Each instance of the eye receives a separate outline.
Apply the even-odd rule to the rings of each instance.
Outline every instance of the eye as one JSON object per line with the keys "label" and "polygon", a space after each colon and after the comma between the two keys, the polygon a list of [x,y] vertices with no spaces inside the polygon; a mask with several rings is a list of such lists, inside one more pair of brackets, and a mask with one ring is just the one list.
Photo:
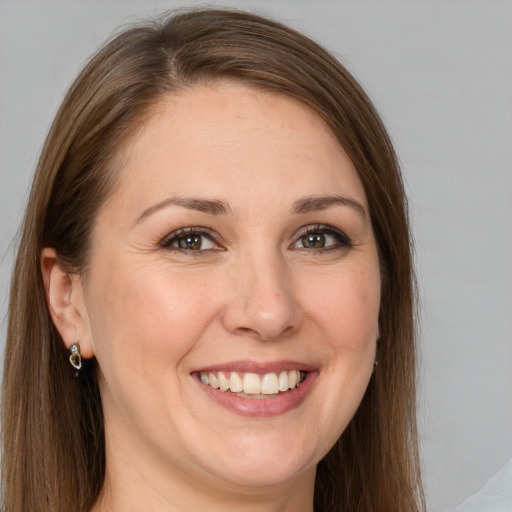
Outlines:
{"label": "eye", "polygon": [[298,239],[292,244],[291,248],[295,249],[316,250],[320,251],[325,250],[332,250],[332,249],[352,247],[352,243],[349,237],[341,231],[330,226],[323,225],[307,226],[298,232]]}
{"label": "eye", "polygon": [[196,252],[200,251],[215,250],[219,250],[222,248],[217,244],[209,230],[194,228],[185,228],[174,232],[169,235],[162,241],[161,245],[162,247],[176,250]]}

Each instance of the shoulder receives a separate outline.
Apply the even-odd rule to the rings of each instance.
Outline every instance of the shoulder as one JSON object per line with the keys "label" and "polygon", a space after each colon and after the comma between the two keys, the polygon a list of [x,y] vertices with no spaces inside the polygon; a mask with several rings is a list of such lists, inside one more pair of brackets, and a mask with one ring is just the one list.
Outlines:
{"label": "shoulder", "polygon": [[478,493],[469,497],[451,512],[512,512],[512,457],[501,470],[495,475],[491,479]]}

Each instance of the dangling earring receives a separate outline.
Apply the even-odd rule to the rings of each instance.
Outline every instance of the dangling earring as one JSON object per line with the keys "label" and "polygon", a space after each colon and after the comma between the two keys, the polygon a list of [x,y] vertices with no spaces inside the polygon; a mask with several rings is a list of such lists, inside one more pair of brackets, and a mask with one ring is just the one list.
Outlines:
{"label": "dangling earring", "polygon": [[78,376],[79,371],[82,366],[82,361],[79,342],[77,340],[69,349],[69,361],[73,367],[76,371],[74,376]]}

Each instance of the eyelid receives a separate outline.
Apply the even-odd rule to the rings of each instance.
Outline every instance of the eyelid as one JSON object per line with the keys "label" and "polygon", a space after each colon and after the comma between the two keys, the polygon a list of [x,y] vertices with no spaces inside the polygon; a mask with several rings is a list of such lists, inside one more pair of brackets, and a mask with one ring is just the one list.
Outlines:
{"label": "eyelid", "polygon": [[[345,234],[342,230],[326,224],[315,224],[311,225],[308,225],[301,228],[295,233],[293,242],[291,247],[298,242],[300,238],[309,234],[318,233],[323,233],[331,235],[335,237],[339,243],[341,247],[347,248],[353,247],[353,243],[349,236]],[[316,252],[320,252],[339,248],[339,246],[328,246],[321,249],[314,249],[302,248],[305,250],[310,250]]]}
{"label": "eyelid", "polygon": [[[175,249],[179,252],[189,252],[197,254],[215,250],[226,250],[222,245],[222,239],[218,233],[207,227],[190,226],[177,229],[166,235],[159,243],[160,247],[167,249]],[[299,248],[307,251],[320,252],[342,248],[348,248],[353,247],[353,242],[343,231],[330,225],[324,224],[313,224],[307,225],[299,229],[295,234],[290,248],[293,249],[295,244],[300,240],[300,238],[309,234],[320,233],[331,235],[336,238],[338,244],[333,244],[321,249]],[[172,246],[180,237],[190,236],[192,235],[208,237],[218,247],[214,249],[208,249],[190,250]]]}
{"label": "eyelid", "polygon": [[[209,228],[194,226],[190,226],[188,227],[180,228],[171,232],[162,239],[159,246],[166,249],[171,249],[173,248],[181,252],[193,252],[197,253],[206,252],[212,250],[224,250],[221,237],[214,231]],[[218,246],[216,249],[190,250],[173,247],[173,243],[181,237],[192,235],[203,236],[208,238]]]}

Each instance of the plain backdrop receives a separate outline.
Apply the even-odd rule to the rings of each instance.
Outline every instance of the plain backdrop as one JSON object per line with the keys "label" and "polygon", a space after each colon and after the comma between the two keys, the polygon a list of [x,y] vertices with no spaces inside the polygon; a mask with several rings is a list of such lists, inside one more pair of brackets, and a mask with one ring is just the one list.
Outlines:
{"label": "plain backdrop", "polygon": [[[360,80],[382,113],[399,153],[411,203],[421,301],[421,383],[419,396],[421,445],[429,511],[447,511],[483,485],[512,455],[512,2],[508,0],[378,0],[340,1],[210,1],[208,5],[236,6],[271,15],[305,32],[335,53]],[[177,6],[206,5],[201,3],[150,0],[54,1],[0,0],[0,315],[5,316],[13,251],[10,245],[16,233],[31,178],[46,132],[64,93],[85,60],[116,27]],[[2,349],[5,338],[5,324],[1,333]]]}

